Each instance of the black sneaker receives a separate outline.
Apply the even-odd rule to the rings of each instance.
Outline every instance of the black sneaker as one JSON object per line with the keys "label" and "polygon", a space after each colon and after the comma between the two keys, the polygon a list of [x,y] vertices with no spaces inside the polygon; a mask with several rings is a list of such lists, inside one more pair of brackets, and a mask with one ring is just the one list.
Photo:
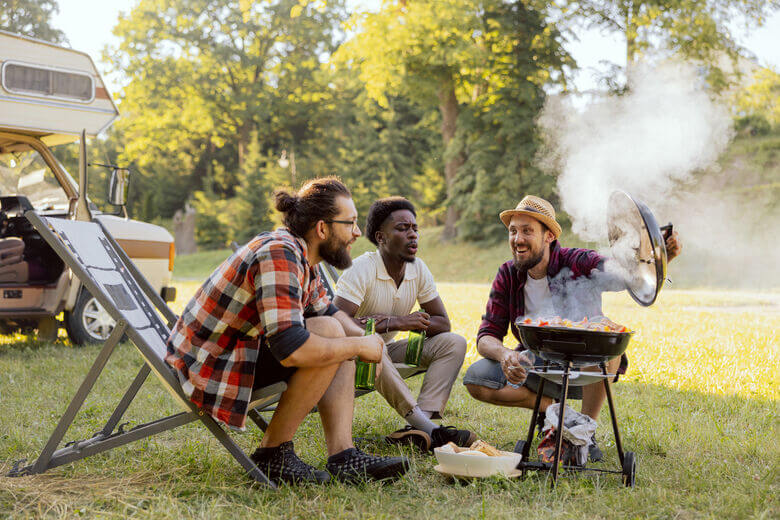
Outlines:
{"label": "black sneaker", "polygon": [[588,447],[589,457],[592,462],[600,462],[603,458],[603,454],[598,445],[596,441],[595,434],[591,438],[591,443]]}
{"label": "black sneaker", "polygon": [[295,453],[292,440],[273,448],[258,448],[250,457],[252,461],[256,463],[259,469],[265,473],[268,478],[276,484],[281,482],[294,483],[314,483],[321,484],[330,481],[330,476],[327,471],[318,470],[302,461]]}
{"label": "black sneaker", "polygon": [[426,432],[414,428],[410,425],[407,426],[394,432],[393,432],[386,437],[386,441],[391,444],[398,444],[415,446],[424,452],[428,452],[431,449],[432,441],[431,437]]}
{"label": "black sneaker", "polygon": [[386,457],[367,454],[356,448],[349,448],[328,458],[326,468],[334,477],[344,482],[351,483],[364,482],[370,480],[380,481],[385,480],[392,480],[398,478],[407,472],[410,467],[409,461],[402,457]]}
{"label": "black sneaker", "polygon": [[477,439],[476,434],[468,430],[459,430],[452,426],[440,426],[432,431],[431,437],[432,441],[431,449],[442,446],[450,442],[452,442],[460,447],[470,447]]}

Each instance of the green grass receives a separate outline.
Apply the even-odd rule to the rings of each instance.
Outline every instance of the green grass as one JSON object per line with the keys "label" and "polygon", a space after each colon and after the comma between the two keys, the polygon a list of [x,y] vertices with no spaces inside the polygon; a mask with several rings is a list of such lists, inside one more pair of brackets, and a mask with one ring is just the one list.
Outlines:
{"label": "green grass", "polygon": [[[663,291],[655,306],[641,309],[623,294],[606,297],[605,309],[612,318],[638,330],[629,348],[630,372],[613,388],[624,447],[638,454],[638,486],[632,490],[621,487],[617,476],[581,476],[561,479],[556,490],[550,490],[543,474],[533,474],[525,480],[487,479],[461,485],[451,483],[433,471],[434,458],[407,451],[414,466],[408,477],[389,485],[283,487],[276,493],[253,486],[240,468],[203,427],[193,424],[31,477],[15,478],[0,477],[0,517],[201,518],[533,518],[778,518],[780,514],[779,446],[780,352],[778,342],[780,294],[710,291]],[[100,348],[74,348],[63,338],[51,345],[15,336],[2,336],[0,342],[0,473],[5,474],[15,458],[35,459]],[[458,381],[445,414],[446,422],[475,430],[482,438],[502,448],[510,448],[527,428],[530,411],[487,406],[471,399]],[[130,344],[118,348],[65,440],[83,439],[100,429],[142,362]],[[470,340],[467,364],[475,360],[474,337],[489,288],[486,284],[440,283],[440,290],[453,322],[453,329]],[[403,422],[375,392],[356,401],[354,433],[360,436],[381,435],[400,427]],[[132,425],[178,411],[170,395],[153,379],[149,379],[125,417]],[[295,438],[296,448],[304,460],[322,467],[325,448],[317,415],[310,415]],[[599,435],[610,466],[617,461],[607,412],[600,417]],[[257,429],[233,437],[249,451],[262,437]],[[199,284],[193,281],[177,284],[180,296],[174,307],[179,309]],[[370,449],[387,454],[398,452],[387,446],[373,445]],[[420,377],[411,382],[418,389]]]}

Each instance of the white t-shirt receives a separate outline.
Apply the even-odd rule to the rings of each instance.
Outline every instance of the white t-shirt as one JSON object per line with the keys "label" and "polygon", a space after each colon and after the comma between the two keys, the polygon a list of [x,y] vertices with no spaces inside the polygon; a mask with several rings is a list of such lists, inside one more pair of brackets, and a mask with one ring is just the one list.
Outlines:
{"label": "white t-shirt", "polygon": [[546,276],[538,280],[533,278],[527,274],[526,282],[523,289],[524,295],[524,308],[526,317],[535,318],[549,318],[557,315],[553,305],[548,279]]}
{"label": "white t-shirt", "polygon": [[[432,274],[422,260],[417,257],[414,262],[406,263],[404,277],[398,288],[389,274],[378,251],[365,253],[353,261],[352,267],[343,272],[337,283],[335,294],[359,306],[355,317],[377,314],[396,316],[407,316],[413,309],[417,301],[422,305],[439,297]],[[388,342],[396,335],[397,331],[382,334],[383,339]]]}

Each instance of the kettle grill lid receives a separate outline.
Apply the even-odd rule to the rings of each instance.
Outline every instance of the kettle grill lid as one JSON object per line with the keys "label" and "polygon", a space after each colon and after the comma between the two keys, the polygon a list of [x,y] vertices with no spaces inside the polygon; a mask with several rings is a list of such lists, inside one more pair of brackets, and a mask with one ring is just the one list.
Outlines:
{"label": "kettle grill lid", "polygon": [[648,306],[654,303],[666,278],[667,256],[663,236],[655,218],[647,206],[624,191],[616,190],[610,195],[607,214],[608,236],[613,257],[626,272],[626,288],[634,300],[641,305]]}

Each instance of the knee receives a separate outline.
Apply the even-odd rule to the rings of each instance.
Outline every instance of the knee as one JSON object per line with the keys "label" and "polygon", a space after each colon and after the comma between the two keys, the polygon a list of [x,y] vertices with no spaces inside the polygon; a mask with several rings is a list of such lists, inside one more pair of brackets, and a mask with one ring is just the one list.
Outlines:
{"label": "knee", "polygon": [[467,343],[466,339],[459,335],[451,332],[447,332],[441,334],[446,342],[447,347],[446,350],[449,354],[457,357],[461,359],[461,363],[465,357],[467,350]]}
{"label": "knee", "polygon": [[342,337],[346,335],[340,322],[336,319],[330,316],[318,316],[305,319],[306,329],[313,333],[323,337],[333,338]]}
{"label": "knee", "polygon": [[484,386],[472,384],[465,384],[466,389],[471,396],[477,400],[485,402],[489,402],[491,395],[495,391],[491,389]]}

